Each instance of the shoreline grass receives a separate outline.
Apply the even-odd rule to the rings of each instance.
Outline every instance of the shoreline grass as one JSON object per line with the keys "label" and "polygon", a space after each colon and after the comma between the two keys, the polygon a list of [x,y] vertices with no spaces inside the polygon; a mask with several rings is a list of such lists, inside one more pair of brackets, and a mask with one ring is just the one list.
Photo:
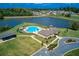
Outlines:
{"label": "shoreline grass", "polygon": [[68,32],[67,29],[63,28],[57,28],[61,31],[60,32],[59,36],[66,37],[78,37],[79,39],[79,30],[74,30],[68,29]]}
{"label": "shoreline grass", "polygon": [[79,16],[78,15],[76,16],[66,17],[58,15],[54,16],[56,15],[50,15],[46,16],[6,16],[5,15],[4,20],[6,19],[17,18],[32,18],[45,17],[49,17],[54,18],[58,18],[64,20],[62,19],[73,21],[79,21]]}
{"label": "shoreline grass", "polygon": [[28,18],[39,17],[45,17],[43,16],[5,16],[4,19],[16,18]]}
{"label": "shoreline grass", "polygon": [[65,56],[79,56],[79,48],[75,48],[75,49],[70,50],[63,55]]}

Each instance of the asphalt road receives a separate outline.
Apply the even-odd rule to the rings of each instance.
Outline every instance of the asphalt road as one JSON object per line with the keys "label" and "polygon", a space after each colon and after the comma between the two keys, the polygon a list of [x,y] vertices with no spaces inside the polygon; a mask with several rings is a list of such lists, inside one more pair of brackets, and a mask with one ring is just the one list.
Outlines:
{"label": "asphalt road", "polygon": [[[59,44],[54,50],[48,51],[47,47],[46,49],[45,47],[35,54],[32,56],[63,56],[65,52],[66,52],[70,50],[75,48],[79,48],[79,38],[67,37],[62,38],[60,41],[59,39]],[[72,38],[76,40],[77,42],[69,44],[67,44],[66,45],[65,40],[69,40],[67,39]]]}

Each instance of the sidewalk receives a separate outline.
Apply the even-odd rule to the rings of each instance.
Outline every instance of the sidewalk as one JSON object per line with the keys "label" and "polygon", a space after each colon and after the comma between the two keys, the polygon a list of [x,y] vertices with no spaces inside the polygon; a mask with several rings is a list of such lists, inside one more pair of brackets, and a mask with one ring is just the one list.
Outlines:
{"label": "sidewalk", "polygon": [[[30,36],[35,40],[40,43],[42,43],[42,42],[34,37],[34,35]],[[44,46],[48,46],[45,44],[44,42]]]}

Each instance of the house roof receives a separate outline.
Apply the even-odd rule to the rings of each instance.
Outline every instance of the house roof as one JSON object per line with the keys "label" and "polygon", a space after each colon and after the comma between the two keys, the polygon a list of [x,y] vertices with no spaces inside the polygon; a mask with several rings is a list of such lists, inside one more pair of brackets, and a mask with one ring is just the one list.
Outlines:
{"label": "house roof", "polygon": [[50,28],[48,29],[39,31],[38,34],[42,35],[46,37],[51,36],[49,35],[57,34],[59,31],[55,28]]}
{"label": "house roof", "polygon": [[0,39],[13,35],[15,35],[15,33],[13,32],[8,31],[6,32],[2,32],[4,33],[0,34]]}

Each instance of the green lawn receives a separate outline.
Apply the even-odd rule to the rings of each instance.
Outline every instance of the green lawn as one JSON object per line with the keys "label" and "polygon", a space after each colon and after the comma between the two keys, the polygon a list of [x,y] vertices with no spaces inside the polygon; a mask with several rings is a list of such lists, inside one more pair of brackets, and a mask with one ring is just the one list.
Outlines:
{"label": "green lawn", "polygon": [[70,17],[66,17],[59,15],[51,15],[46,17],[51,17],[56,18],[69,20],[74,21],[79,21],[79,15],[75,15]]}
{"label": "green lawn", "polygon": [[26,56],[30,55],[36,51],[41,48],[41,44],[34,40],[30,37],[17,37],[16,39],[3,43],[0,44],[0,55],[5,56],[5,55],[8,56],[8,55],[11,56],[19,56],[22,55],[20,56],[26,55]]}
{"label": "green lawn", "polygon": [[13,27],[7,26],[0,26],[0,33],[1,33],[5,31],[9,30]]}
{"label": "green lawn", "polygon": [[72,18],[79,20],[79,15],[73,15]]}
{"label": "green lawn", "polygon": [[67,33],[67,29],[63,28],[58,28],[60,31],[60,35],[58,36],[63,36],[74,37],[79,37],[79,30],[74,30],[68,29],[68,31]]}
{"label": "green lawn", "polygon": [[65,56],[79,56],[79,48],[77,49],[75,49],[70,51],[65,54]]}

